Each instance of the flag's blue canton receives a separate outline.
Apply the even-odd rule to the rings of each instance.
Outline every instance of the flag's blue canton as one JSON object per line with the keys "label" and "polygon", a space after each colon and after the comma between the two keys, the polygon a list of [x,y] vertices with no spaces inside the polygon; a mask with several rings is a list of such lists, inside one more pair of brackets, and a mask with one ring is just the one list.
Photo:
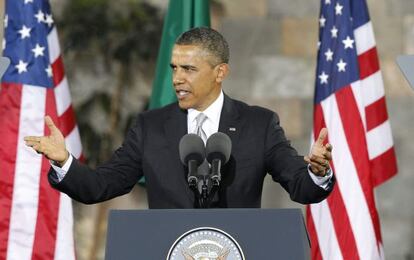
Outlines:
{"label": "flag's blue canton", "polygon": [[3,82],[12,83],[28,84],[40,87],[53,87],[53,81],[47,41],[47,36],[54,26],[49,3],[45,0],[15,0],[6,2],[6,10],[4,20],[5,33],[3,43],[3,56],[10,58],[11,63],[3,78]]}
{"label": "flag's blue canton", "polygon": [[319,21],[320,32],[319,33],[317,73],[316,78],[316,83],[315,104],[320,102],[341,88],[345,87],[359,79],[359,71],[358,67],[355,40],[353,31],[354,27],[353,23],[355,22],[350,12],[351,6],[353,11],[356,7],[351,5],[351,0],[322,0]]}

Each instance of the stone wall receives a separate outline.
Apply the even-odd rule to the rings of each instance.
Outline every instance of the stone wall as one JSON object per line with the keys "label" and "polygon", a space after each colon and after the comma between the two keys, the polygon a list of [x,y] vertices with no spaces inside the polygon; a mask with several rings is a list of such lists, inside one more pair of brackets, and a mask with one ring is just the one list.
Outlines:
{"label": "stone wall", "polygon": [[[224,87],[228,94],[252,104],[260,105],[278,112],[281,122],[293,144],[302,154],[307,153],[312,122],[313,94],[318,24],[319,0],[254,0],[217,0],[214,8],[220,12],[213,14],[212,25],[224,34],[231,46],[231,74]],[[414,91],[411,90],[395,64],[396,55],[403,53],[414,54],[414,0],[369,0],[368,3],[375,32],[384,79],[389,114],[393,131],[399,166],[398,176],[387,182],[376,190],[377,204],[380,216],[386,257],[390,259],[414,259],[414,188],[414,179],[412,159],[414,152],[414,146],[412,142],[414,126]],[[75,202],[75,230],[78,259],[103,259],[107,210],[114,208],[146,208],[146,199],[145,190],[137,186],[130,194],[99,205],[82,205]],[[68,56],[65,60],[75,107],[88,95],[93,95],[91,89],[112,85],[110,76],[84,75],[78,70],[71,74],[70,66],[77,63]],[[283,207],[303,207],[291,201],[285,191],[268,177],[265,183],[262,206],[266,208]],[[133,100],[126,102],[130,109],[141,105],[149,94],[151,84],[145,82],[137,85],[136,91],[125,95]],[[62,9],[62,0],[52,0],[53,9],[59,14]],[[166,0],[148,0],[166,10]],[[0,13],[4,1],[0,0]],[[102,124],[97,116],[97,125]],[[99,63],[97,69],[99,75]]]}
{"label": "stone wall", "polygon": [[[312,125],[312,101],[315,76],[316,45],[318,34],[319,1],[315,0],[308,1],[258,0],[254,1],[244,0],[233,1],[222,0],[226,15],[221,17],[219,29],[229,41],[231,48],[231,75],[224,88],[227,93],[249,103],[265,106],[279,113],[282,124],[295,147],[303,154],[310,148],[308,142]],[[399,171],[398,176],[376,189],[378,211],[380,215],[386,259],[414,259],[414,195],[414,177],[411,160],[414,149],[412,140],[414,127],[414,91],[410,89],[395,63],[396,56],[400,54],[414,54],[414,1],[409,0],[377,1],[368,1],[372,22],[374,27],[387,98],[389,116],[391,121],[398,160]],[[262,207],[302,207],[291,201],[285,191],[269,177],[265,183]]]}
{"label": "stone wall", "polygon": [[[224,89],[228,94],[252,104],[264,106],[278,112],[281,122],[293,144],[302,154],[307,153],[312,122],[313,97],[315,74],[316,47],[318,32],[319,1],[283,0],[220,0],[214,6],[212,25],[224,34],[231,46],[231,77],[225,82]],[[414,204],[411,200],[414,196],[414,177],[411,160],[414,149],[412,141],[414,126],[414,94],[396,66],[395,59],[398,54],[407,53],[414,54],[414,0],[369,0],[368,3],[376,37],[387,98],[389,114],[393,131],[399,166],[398,176],[387,182],[376,190],[377,204],[382,226],[382,231],[386,257],[390,259],[414,259]],[[98,219],[105,217],[109,208],[146,208],[145,190],[137,186],[130,194],[97,206],[87,206],[76,204],[76,230],[79,259],[89,259],[94,238],[100,240],[95,251],[98,259],[103,257],[103,248],[106,220],[101,221],[102,225],[96,225]],[[262,207],[267,208],[304,207],[291,201],[286,192],[277,184],[267,177],[264,187]],[[166,1],[148,0],[166,10]],[[73,86],[74,103],[81,96],[77,90],[82,88]],[[144,94],[149,92],[141,87]]]}

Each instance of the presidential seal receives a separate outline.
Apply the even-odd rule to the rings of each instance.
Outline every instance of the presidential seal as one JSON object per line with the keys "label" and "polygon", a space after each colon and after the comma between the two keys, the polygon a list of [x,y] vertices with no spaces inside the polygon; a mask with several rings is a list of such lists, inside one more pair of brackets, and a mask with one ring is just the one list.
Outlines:
{"label": "presidential seal", "polygon": [[201,227],[189,231],[185,233],[177,239],[168,252],[167,260],[245,260],[243,253],[239,245],[235,239],[227,233],[217,228],[205,227]]}

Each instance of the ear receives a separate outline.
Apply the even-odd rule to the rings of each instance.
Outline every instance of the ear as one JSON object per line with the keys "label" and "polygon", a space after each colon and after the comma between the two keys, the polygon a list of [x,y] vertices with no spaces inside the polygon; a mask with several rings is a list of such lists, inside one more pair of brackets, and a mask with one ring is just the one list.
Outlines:
{"label": "ear", "polygon": [[216,70],[217,68],[217,72],[216,81],[218,83],[222,83],[229,73],[229,65],[227,63],[223,63],[218,65],[217,64]]}

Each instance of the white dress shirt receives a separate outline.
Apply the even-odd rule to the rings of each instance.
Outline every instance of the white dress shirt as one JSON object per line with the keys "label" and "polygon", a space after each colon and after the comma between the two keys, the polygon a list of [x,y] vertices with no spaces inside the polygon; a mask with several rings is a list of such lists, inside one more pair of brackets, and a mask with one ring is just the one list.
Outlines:
{"label": "white dress shirt", "polygon": [[[221,113],[224,101],[224,95],[222,91],[221,91],[219,96],[208,108],[203,111],[199,111],[194,109],[188,109],[187,119],[188,133],[196,133],[196,118],[200,113],[204,113],[207,117],[202,126],[203,131],[206,133],[207,139],[214,133],[218,132]],[[328,189],[329,182],[333,174],[331,170],[323,177],[315,176],[310,170],[308,165],[308,172],[314,183],[324,189]],[[69,154],[69,157],[66,163],[61,167],[51,164],[53,168],[57,174],[58,182],[62,180],[66,174],[73,160],[72,154]]]}

